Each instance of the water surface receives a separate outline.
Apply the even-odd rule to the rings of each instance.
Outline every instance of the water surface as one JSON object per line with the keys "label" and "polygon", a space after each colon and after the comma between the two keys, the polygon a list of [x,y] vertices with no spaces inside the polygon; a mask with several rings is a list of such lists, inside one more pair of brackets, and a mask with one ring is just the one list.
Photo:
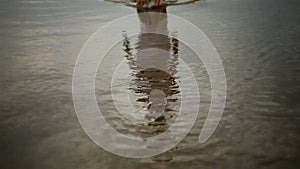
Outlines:
{"label": "water surface", "polygon": [[[201,96],[201,106],[196,125],[187,137],[175,148],[159,156],[145,159],[127,159],[108,153],[96,145],[89,139],[80,126],[73,107],[71,88],[74,65],[80,49],[91,34],[112,20],[125,15],[135,13],[136,9],[119,4],[91,0],[27,1],[0,1],[1,44],[0,71],[0,85],[2,90],[0,94],[0,118],[1,168],[114,168],[147,168],[151,169],[164,168],[266,168],[299,168],[300,130],[299,99],[300,23],[299,2],[295,0],[282,1],[278,0],[230,0],[226,1],[212,0],[167,8],[168,13],[177,15],[188,20],[200,28],[211,40],[220,54],[225,70],[228,88],[227,104],[220,125],[207,143],[198,145],[198,136],[208,111],[210,98],[210,86],[205,68],[198,62],[190,49],[179,42],[178,56],[190,59],[190,67],[195,72]],[[109,74],[97,73],[96,91],[98,102],[109,102],[109,93],[99,86],[108,86],[104,78],[109,78]],[[127,54],[121,41],[108,54],[117,59],[123,58]],[[116,119],[111,121],[120,132],[134,134],[133,130],[127,131],[134,126],[121,123]],[[133,46],[138,45],[139,37],[132,37],[130,40]],[[100,70],[109,72],[110,64]],[[133,101],[136,96],[133,89]],[[170,107],[176,109],[176,103]],[[102,107],[108,111],[111,107]],[[142,135],[152,135],[156,132]],[[143,131],[142,127],[137,131]]]}

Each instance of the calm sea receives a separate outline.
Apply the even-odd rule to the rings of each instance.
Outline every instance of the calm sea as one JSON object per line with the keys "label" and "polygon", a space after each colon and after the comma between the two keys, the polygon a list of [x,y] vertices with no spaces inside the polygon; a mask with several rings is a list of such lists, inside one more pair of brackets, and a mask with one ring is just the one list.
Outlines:
{"label": "calm sea", "polygon": [[[25,168],[30,169],[131,169],[139,168],[154,169],[186,168],[191,169],[242,169],[295,169],[300,167],[300,74],[300,0],[208,0],[191,4],[167,7],[167,12],[186,19],[201,29],[213,43],[219,53],[225,70],[227,82],[227,101],[222,119],[216,131],[205,144],[198,144],[198,137],[210,104],[210,85],[205,67],[193,57],[194,53],[181,43],[173,50],[179,52],[176,56],[189,60],[189,66],[195,73],[201,98],[199,116],[194,127],[184,140],[170,151],[155,157],[140,159],[130,159],[116,156],[98,147],[83,131],[76,116],[72,99],[72,75],[78,54],[87,39],[97,30],[109,22],[122,16],[136,13],[135,9],[121,4],[92,0],[0,0],[0,90],[0,168],[7,169]],[[122,58],[128,58],[127,65],[135,67],[124,51],[124,46],[121,42],[111,49],[106,64],[97,72],[96,95],[99,103],[105,111],[108,121],[121,132],[134,135],[134,126],[121,121],[111,107],[112,103],[108,90],[112,68],[109,63],[114,64]],[[145,107],[144,94],[155,85],[167,85],[158,83],[148,87],[139,77],[148,78],[147,74],[133,74],[136,79],[128,89],[132,100],[139,100],[135,106]],[[176,81],[181,81],[179,77],[173,79],[174,83],[165,86],[168,99],[174,101],[177,94]],[[137,130],[146,135],[154,135],[169,124],[164,124],[155,129],[140,128]],[[138,39],[150,37],[129,37],[134,54],[142,44]],[[169,107],[171,116],[179,106],[176,102],[172,102]],[[171,65],[176,65],[176,58]],[[159,77],[170,78],[160,74]],[[172,123],[164,119],[165,123]],[[138,86],[143,86],[140,91]]]}

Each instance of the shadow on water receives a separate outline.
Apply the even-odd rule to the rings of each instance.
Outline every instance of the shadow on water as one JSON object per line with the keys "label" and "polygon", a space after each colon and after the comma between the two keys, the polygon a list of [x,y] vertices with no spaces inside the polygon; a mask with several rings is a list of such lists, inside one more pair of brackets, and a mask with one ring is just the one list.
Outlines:
{"label": "shadow on water", "polygon": [[147,33],[156,30],[164,34],[168,33],[167,23],[166,6],[155,7],[146,9],[142,8],[137,8],[137,11],[140,22],[140,31],[136,45],[131,43],[125,32],[123,35],[123,48],[128,65],[132,72],[131,76],[132,80],[129,89],[134,95],[139,96],[134,100],[137,102],[143,103],[147,112],[145,119],[149,122],[147,126],[156,127],[158,128],[151,132],[148,130],[143,134],[158,134],[165,131],[170,122],[168,122],[177,115],[171,105],[178,105],[180,93],[179,87],[177,82],[178,78],[176,75],[177,71],[177,65],[179,64],[178,57],[178,41],[175,36],[171,37],[160,34]]}

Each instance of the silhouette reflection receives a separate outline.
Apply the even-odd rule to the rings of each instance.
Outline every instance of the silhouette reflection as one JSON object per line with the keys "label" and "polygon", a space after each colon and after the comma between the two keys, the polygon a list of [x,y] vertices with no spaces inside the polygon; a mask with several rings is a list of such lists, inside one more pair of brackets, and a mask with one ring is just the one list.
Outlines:
{"label": "silhouette reflection", "polygon": [[[166,125],[168,120],[175,116],[171,113],[174,107],[169,104],[178,104],[178,94],[180,93],[178,84],[176,81],[177,77],[176,77],[178,61],[178,41],[174,33],[171,37],[167,36],[169,33],[167,25],[167,11],[165,6],[157,6],[145,9],[143,8],[137,8],[138,15],[140,22],[140,31],[137,43],[132,46],[129,39],[125,33],[124,35],[123,46],[129,67],[132,71],[132,81],[130,85],[130,90],[140,97],[136,98],[136,102],[141,102],[145,104],[145,108],[148,112],[145,118],[149,121],[148,125],[157,126]],[[152,33],[148,32],[158,32],[162,34]]]}

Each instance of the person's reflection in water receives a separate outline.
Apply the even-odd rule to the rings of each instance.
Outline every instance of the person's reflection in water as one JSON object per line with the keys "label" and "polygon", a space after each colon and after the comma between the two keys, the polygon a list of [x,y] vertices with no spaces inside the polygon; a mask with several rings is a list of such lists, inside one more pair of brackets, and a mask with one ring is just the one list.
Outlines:
{"label": "person's reflection in water", "polygon": [[[125,34],[123,44],[129,66],[133,71],[133,79],[130,88],[135,93],[140,96],[136,101],[145,103],[148,113],[145,118],[149,121],[149,125],[164,125],[168,117],[174,116],[167,112],[171,112],[173,108],[168,105],[172,102],[176,104],[178,100],[179,88],[176,82],[176,74],[178,62],[178,40],[175,38],[168,38],[168,34],[166,8],[165,6],[158,6],[150,8],[137,8],[137,10],[140,22],[140,33],[138,37],[138,41],[135,47],[136,51],[135,53],[130,46],[130,41]],[[159,32],[160,34],[148,33],[149,32]]]}

